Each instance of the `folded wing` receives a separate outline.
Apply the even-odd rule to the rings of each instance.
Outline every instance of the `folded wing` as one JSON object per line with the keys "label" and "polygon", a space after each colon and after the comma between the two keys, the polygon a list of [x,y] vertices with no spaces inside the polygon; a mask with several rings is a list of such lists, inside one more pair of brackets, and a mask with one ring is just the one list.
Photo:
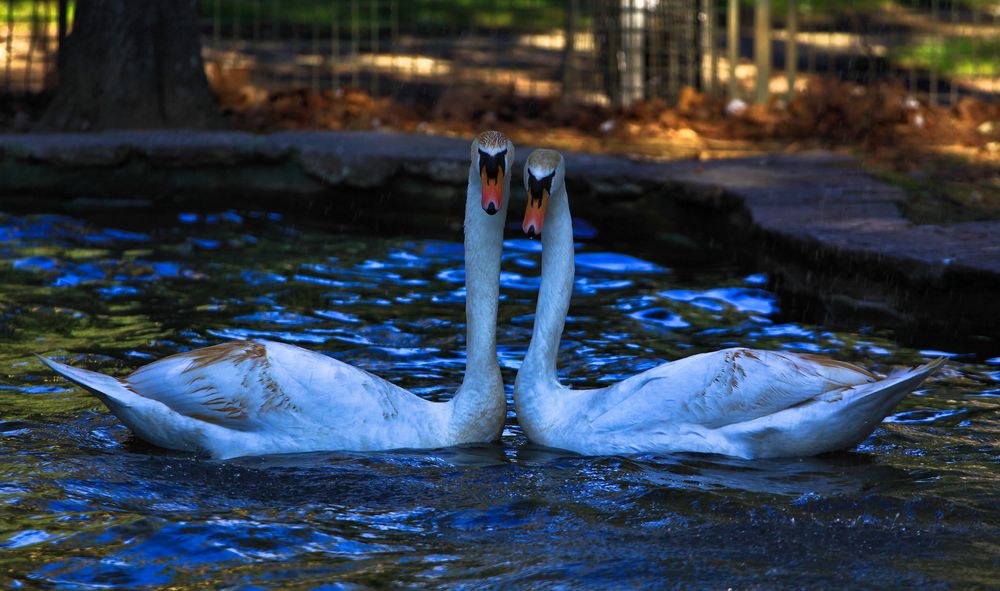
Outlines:
{"label": "folded wing", "polygon": [[636,422],[668,420],[672,423],[688,423],[714,428],[755,419],[825,396],[835,396],[844,389],[878,380],[877,376],[860,367],[818,356],[735,348],[697,355],[662,365],[637,375],[596,393],[589,418],[595,431],[633,428]]}
{"label": "folded wing", "polygon": [[249,430],[284,419],[302,419],[317,420],[328,413],[362,419],[371,414],[387,419],[394,418],[400,405],[410,403],[413,396],[392,384],[361,370],[321,354],[284,344],[262,341],[233,341],[168,357],[143,367],[120,381],[141,396],[159,401],[181,415],[239,430]]}

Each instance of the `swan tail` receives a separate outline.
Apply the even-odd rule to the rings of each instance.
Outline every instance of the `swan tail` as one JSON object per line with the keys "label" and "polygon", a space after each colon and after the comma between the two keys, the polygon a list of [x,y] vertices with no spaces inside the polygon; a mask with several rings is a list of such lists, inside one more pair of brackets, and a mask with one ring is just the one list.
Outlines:
{"label": "swan tail", "polygon": [[[830,417],[830,423],[840,431],[839,436],[831,439],[838,442],[825,451],[834,451],[853,447],[863,442],[906,396],[921,385],[925,380],[936,372],[945,362],[945,358],[938,358],[926,364],[911,369],[894,371],[885,379],[851,388],[843,392],[843,399],[835,408]],[[822,401],[817,401],[816,405],[822,405]]]}
{"label": "swan tail", "polygon": [[751,458],[808,456],[851,448],[863,442],[900,401],[940,368],[946,360],[941,358],[915,368],[894,372],[884,379],[827,393],[800,405],[758,419],[722,427],[721,432],[737,449],[736,455]]}
{"label": "swan tail", "polygon": [[877,420],[881,421],[904,397],[922,384],[925,380],[936,372],[946,362],[946,358],[938,358],[928,363],[911,369],[893,371],[886,379],[855,387],[853,397],[857,398],[857,403],[870,410],[872,415],[877,415]]}
{"label": "swan tail", "polygon": [[207,451],[217,457],[225,457],[223,453],[206,447],[205,430],[216,426],[181,416],[162,403],[137,393],[120,380],[104,374],[70,366],[36,355],[50,369],[96,396],[120,420],[140,438],[161,447],[175,450],[201,452]]}
{"label": "swan tail", "polygon": [[134,406],[137,398],[141,398],[138,394],[128,389],[120,380],[108,375],[63,364],[39,355],[35,355],[38,359],[53,371],[91,393],[101,400],[110,410],[116,414],[121,410]]}

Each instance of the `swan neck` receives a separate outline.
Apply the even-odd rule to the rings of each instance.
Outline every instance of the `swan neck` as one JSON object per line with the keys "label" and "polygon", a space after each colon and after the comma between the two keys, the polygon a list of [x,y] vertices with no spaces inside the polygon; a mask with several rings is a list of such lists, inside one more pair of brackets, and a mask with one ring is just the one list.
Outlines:
{"label": "swan neck", "polygon": [[500,265],[502,244],[502,224],[493,223],[503,219],[503,210],[488,218],[478,202],[471,207],[467,207],[465,233],[466,343],[466,380],[490,374],[489,368],[498,368],[496,352],[496,323],[498,310]]}
{"label": "swan neck", "polygon": [[518,383],[529,389],[538,385],[551,386],[557,384],[557,363],[560,341],[571,299],[575,274],[572,222],[566,191],[564,186],[551,195],[541,240],[543,245],[541,279],[531,341],[523,364],[518,376]]}
{"label": "swan neck", "polygon": [[499,297],[500,271],[504,227],[509,199],[509,179],[505,179],[501,209],[491,217],[482,209],[481,200],[482,189],[478,169],[471,167],[465,211],[464,257],[465,261],[466,314],[466,369],[462,385],[453,400],[452,428],[457,438],[472,441],[480,441],[494,437],[499,434],[505,414],[505,405],[495,399],[503,396],[503,387],[496,351],[496,327]]}

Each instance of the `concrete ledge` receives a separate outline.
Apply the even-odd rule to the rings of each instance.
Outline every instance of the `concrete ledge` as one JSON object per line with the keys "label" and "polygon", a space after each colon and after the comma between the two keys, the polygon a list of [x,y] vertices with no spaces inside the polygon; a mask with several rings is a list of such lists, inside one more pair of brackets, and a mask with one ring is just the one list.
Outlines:
{"label": "concrete ledge", "polygon": [[[906,198],[901,190],[868,177],[851,158],[820,152],[740,160],[652,163],[594,154],[565,153],[575,212],[595,222],[620,223],[627,220],[636,240],[653,239],[660,224],[680,225],[765,268],[771,273],[775,290],[816,301],[825,321],[868,319],[875,324],[967,336],[968,331],[994,339],[1000,332],[1000,221],[914,226],[901,215],[898,206]],[[455,202],[468,175],[469,140],[373,132],[300,132],[262,136],[233,132],[150,132],[0,135],[0,197],[16,195],[70,200],[80,198],[146,199],[153,203],[177,204],[215,200],[231,205],[251,201],[271,207],[304,208],[310,211],[352,210],[356,219],[377,209],[397,211],[400,224],[445,215],[454,226],[462,212]],[[517,147],[516,186],[530,147]],[[396,195],[420,196],[417,207]]]}

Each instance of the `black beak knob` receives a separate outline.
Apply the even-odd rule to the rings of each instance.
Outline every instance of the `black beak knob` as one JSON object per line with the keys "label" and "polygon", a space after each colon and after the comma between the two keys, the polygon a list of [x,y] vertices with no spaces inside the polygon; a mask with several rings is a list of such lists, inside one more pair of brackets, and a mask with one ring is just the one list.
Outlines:
{"label": "black beak knob", "polygon": [[497,213],[497,209],[494,204],[492,202],[487,205],[486,212],[491,216]]}
{"label": "black beak knob", "polygon": [[532,225],[528,227],[527,232],[526,232],[529,238],[533,238],[536,237],[536,233],[535,229],[533,225]]}

